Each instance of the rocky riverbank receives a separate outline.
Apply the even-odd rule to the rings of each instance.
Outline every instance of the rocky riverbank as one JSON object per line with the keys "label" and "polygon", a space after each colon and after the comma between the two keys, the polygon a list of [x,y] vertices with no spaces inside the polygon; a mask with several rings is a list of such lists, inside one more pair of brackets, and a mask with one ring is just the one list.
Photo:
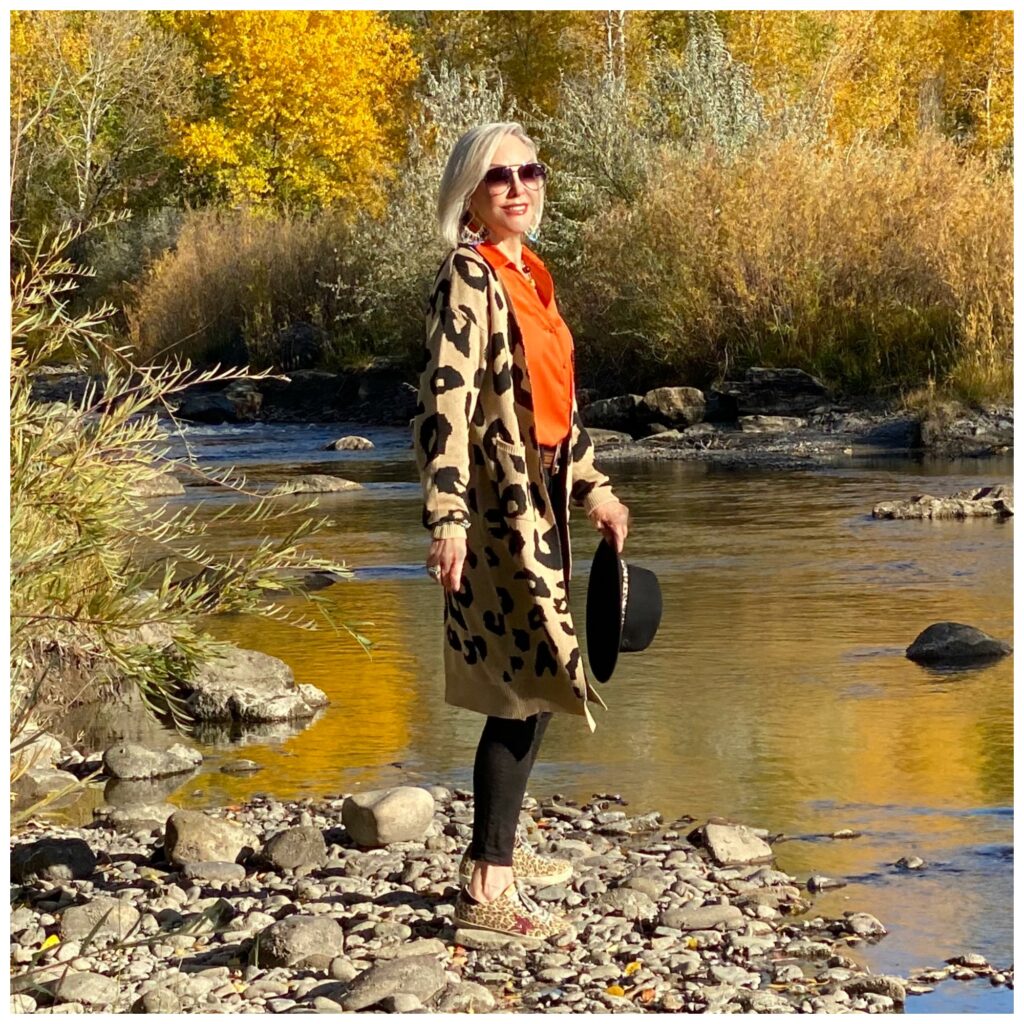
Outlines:
{"label": "rocky riverbank", "polygon": [[59,1012],[336,1012],[357,1010],[463,1012],[892,1012],[945,978],[984,978],[1012,987],[1014,975],[968,953],[907,979],[870,974],[856,963],[857,946],[884,938],[885,926],[869,914],[849,912],[837,920],[813,915],[809,891],[826,887],[827,879],[798,880],[773,866],[773,846],[785,838],[726,822],[661,821],[658,813],[634,814],[617,795],[599,795],[582,807],[556,796],[541,803],[527,797],[522,823],[539,850],[572,859],[572,881],[536,891],[532,898],[566,908],[572,927],[547,943],[452,928],[456,868],[471,831],[471,794],[437,787],[401,787],[387,800],[336,798],[285,803],[262,797],[209,815],[178,811],[164,826],[117,830],[102,822],[74,830],[34,822],[18,837],[12,853],[12,1009],[24,1013],[51,1006]]}
{"label": "rocky riverbank", "polygon": [[[707,391],[685,386],[656,388],[644,394],[603,395],[591,389],[579,390],[581,414],[605,460],[636,459],[702,461],[728,468],[803,469],[829,465],[846,456],[897,455],[919,452],[947,458],[988,456],[1013,451],[1013,407],[1004,404],[968,408],[951,403],[936,403],[929,411],[912,410],[878,399],[845,399],[831,394],[819,380],[796,368],[753,368]],[[340,422],[406,427],[415,411],[416,387],[400,369],[385,364],[365,370],[337,373],[315,370],[295,370],[284,380],[263,379],[197,387],[180,396],[175,415],[186,421],[210,424],[257,422],[329,423]],[[88,379],[82,372],[58,368],[35,382],[33,394],[40,401],[80,401]]]}

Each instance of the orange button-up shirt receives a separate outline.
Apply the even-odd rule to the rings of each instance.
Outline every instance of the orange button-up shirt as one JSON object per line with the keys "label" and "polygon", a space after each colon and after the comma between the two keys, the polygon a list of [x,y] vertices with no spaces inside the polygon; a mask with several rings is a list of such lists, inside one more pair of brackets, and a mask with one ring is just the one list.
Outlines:
{"label": "orange button-up shirt", "polygon": [[538,444],[556,446],[569,434],[571,425],[573,338],[557,307],[552,279],[542,260],[524,244],[522,248],[523,261],[531,272],[525,276],[511,259],[491,243],[480,243],[478,250],[496,271],[505,289],[521,331],[530,377]]}

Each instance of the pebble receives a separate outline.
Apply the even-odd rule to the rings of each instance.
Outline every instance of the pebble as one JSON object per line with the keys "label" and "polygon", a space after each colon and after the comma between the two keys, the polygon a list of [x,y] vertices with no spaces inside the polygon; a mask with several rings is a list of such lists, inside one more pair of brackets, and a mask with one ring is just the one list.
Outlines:
{"label": "pebble", "polygon": [[[152,946],[84,950],[76,938],[44,952],[43,963],[116,984],[108,1005],[86,1002],[97,992],[73,992],[53,1009],[122,1012],[339,1012],[356,1006],[401,1012],[477,1013],[518,1009],[549,1013],[638,1012],[891,1012],[903,996],[944,977],[986,976],[995,984],[1013,985],[1012,970],[999,970],[971,952],[904,981],[863,982],[862,968],[841,954],[846,942],[885,934],[882,923],[864,913],[796,921],[810,901],[792,877],[757,859],[767,831],[747,828],[741,835],[753,863],[721,863],[683,837],[696,831],[682,819],[667,830],[656,815],[627,815],[610,795],[576,807],[556,797],[541,805],[527,797],[523,822],[538,853],[570,859],[576,869],[572,880],[531,893],[539,901],[568,911],[573,928],[553,941],[451,927],[456,869],[473,814],[469,793],[424,786],[436,806],[420,837],[357,850],[338,823],[347,796],[287,803],[260,796],[217,817],[245,837],[254,852],[236,862],[188,863],[167,870],[161,833],[121,831],[109,822],[79,829],[31,823],[17,842],[75,838],[98,863],[87,879],[31,877],[12,890],[13,1009],[34,1010],[33,996],[17,986],[31,957],[74,908],[109,898],[141,915],[136,932],[159,938]],[[313,971],[292,961],[289,945],[279,967],[249,964],[255,937],[278,923],[304,917],[336,926],[339,932],[295,945],[295,953],[319,960]],[[306,849],[306,840],[320,866],[283,855],[277,847]],[[160,934],[188,922],[202,929],[194,935]],[[712,833],[722,862],[732,858],[721,833]],[[851,990],[815,991],[815,978],[822,984]],[[503,993],[519,993],[519,1002],[503,1003]],[[762,976],[772,979],[772,989],[759,988]],[[547,819],[539,831],[533,818]]]}

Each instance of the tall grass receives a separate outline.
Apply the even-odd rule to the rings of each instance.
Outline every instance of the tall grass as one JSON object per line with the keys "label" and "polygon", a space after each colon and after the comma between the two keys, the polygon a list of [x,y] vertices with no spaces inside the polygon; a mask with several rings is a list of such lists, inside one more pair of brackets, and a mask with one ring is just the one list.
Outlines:
{"label": "tall grass", "polygon": [[1008,396],[1012,389],[1012,189],[1009,177],[990,173],[940,137],[931,137],[905,151],[862,146],[830,152],[792,138],[748,146],[733,160],[711,146],[686,154],[664,152],[660,169],[632,204],[616,203],[586,227],[575,274],[562,282],[561,296],[593,377],[632,388],[681,380],[703,386],[745,365],[795,365],[817,374],[844,391],[864,393],[934,384],[967,400]]}

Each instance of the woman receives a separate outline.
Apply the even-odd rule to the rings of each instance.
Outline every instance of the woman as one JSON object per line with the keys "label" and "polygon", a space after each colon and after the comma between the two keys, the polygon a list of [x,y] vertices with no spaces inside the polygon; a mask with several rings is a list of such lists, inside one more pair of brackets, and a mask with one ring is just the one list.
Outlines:
{"label": "woman", "polygon": [[432,532],[426,570],[444,589],[446,702],[487,715],[474,764],[474,838],[460,865],[461,890],[455,906],[455,923],[516,934],[553,935],[567,923],[533,904],[515,883],[549,884],[569,878],[570,864],[539,857],[518,841],[517,826],[527,780],[550,716],[557,711],[581,716],[595,729],[588,701],[603,702],[587,681],[568,603],[571,562],[567,522],[570,502],[583,510],[618,552],[626,539],[628,512],[594,464],[593,446],[579,416],[575,397],[573,340],[557,309],[550,274],[522,238],[535,235],[542,216],[546,168],[537,161],[536,146],[517,123],[495,123],[471,129],[455,144],[441,181],[437,212],[443,236],[452,247],[438,272],[428,304],[426,345],[413,438],[424,492],[423,524]]}

